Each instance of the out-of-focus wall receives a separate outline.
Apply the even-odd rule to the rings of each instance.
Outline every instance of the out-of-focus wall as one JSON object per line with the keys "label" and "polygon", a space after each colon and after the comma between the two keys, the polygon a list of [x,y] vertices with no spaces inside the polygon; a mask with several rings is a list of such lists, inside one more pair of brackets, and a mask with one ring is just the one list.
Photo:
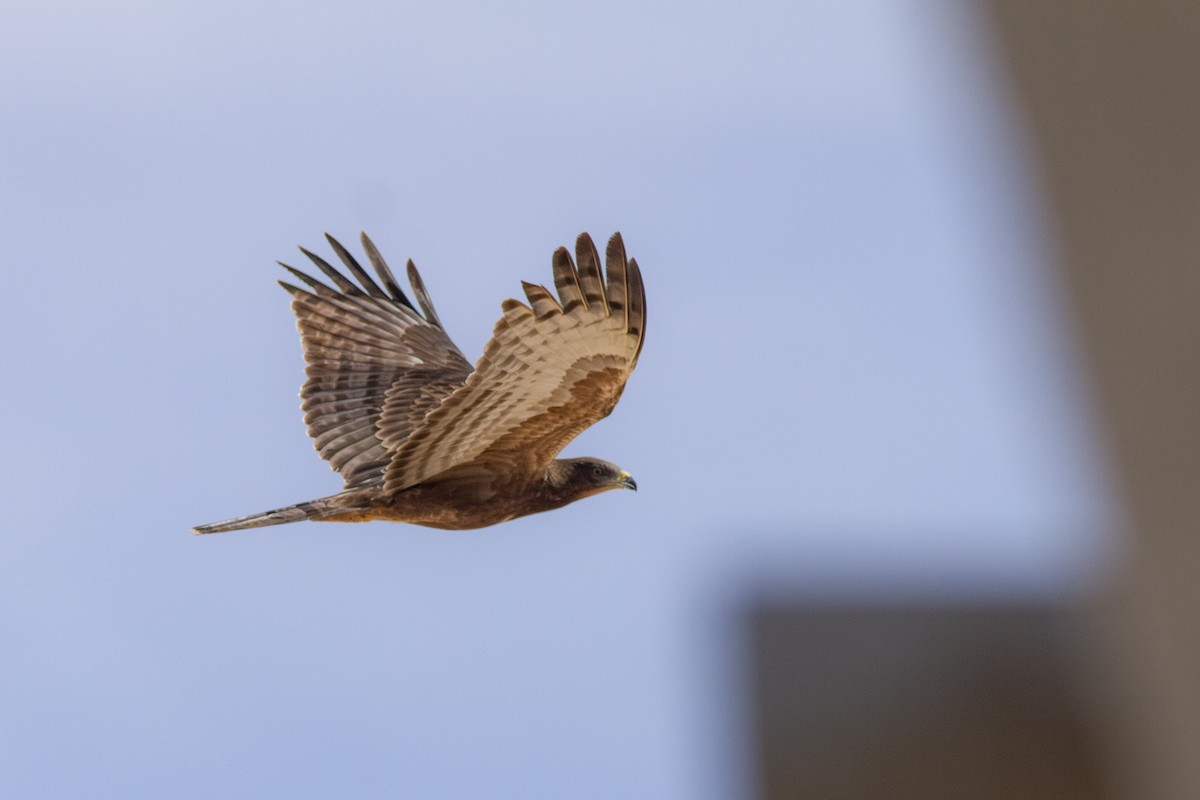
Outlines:
{"label": "out-of-focus wall", "polygon": [[1098,405],[1129,514],[1127,561],[1096,614],[1102,647],[1095,666],[1104,691],[1109,763],[1125,797],[1148,798],[1200,798],[1200,281],[1200,4],[1165,0],[1082,0],[1052,3],[991,0],[990,14],[1021,104],[1046,195]]}
{"label": "out-of-focus wall", "polygon": [[749,619],[758,656],[751,671],[756,689],[761,791],[766,798],[810,798],[858,800],[929,800],[933,798],[970,798],[974,800],[1109,800],[1112,796],[1092,738],[1086,684],[1079,682],[1079,614],[1052,606],[999,604],[813,605],[801,607],[767,604],[759,605]]}

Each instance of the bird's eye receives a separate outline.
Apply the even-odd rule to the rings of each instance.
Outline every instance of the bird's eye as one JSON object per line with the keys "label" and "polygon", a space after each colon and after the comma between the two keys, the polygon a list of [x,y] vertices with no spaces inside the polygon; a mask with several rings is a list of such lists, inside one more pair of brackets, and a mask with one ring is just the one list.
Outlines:
{"label": "bird's eye", "polygon": [[603,469],[599,466],[592,466],[592,474],[594,478],[600,478],[603,474]]}

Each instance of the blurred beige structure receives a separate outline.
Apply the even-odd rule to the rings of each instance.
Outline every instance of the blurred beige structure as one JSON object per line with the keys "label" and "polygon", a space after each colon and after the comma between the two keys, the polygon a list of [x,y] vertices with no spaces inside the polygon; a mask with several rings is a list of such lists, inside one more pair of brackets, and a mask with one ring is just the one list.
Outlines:
{"label": "blurred beige structure", "polygon": [[[1124,556],[1112,581],[1086,609],[886,610],[759,609],[754,620],[762,789],[771,798],[821,797],[1126,798],[1133,800],[1193,800],[1200,797],[1200,3],[1153,0],[1080,0],[1052,3],[991,0],[986,8],[1033,147],[1097,405],[1128,515]],[[845,691],[841,706],[816,703],[814,692],[835,699]]]}
{"label": "blurred beige structure", "polygon": [[1084,687],[1080,683],[1079,616],[1059,608],[1003,605],[947,606],[935,605],[783,608],[766,606],[755,613],[753,635],[759,645],[754,678],[760,734],[761,789],[767,798],[838,800],[929,800],[945,798],[980,800],[1078,800],[1112,797],[1091,730]]}
{"label": "blurred beige structure", "polygon": [[1200,798],[1200,124],[1200,4],[1159,0],[1118,0],[1045,3],[993,0],[990,5],[999,42],[1022,104],[1060,244],[1059,260],[1065,272],[1106,434],[1129,515],[1128,558],[1106,605],[1096,611],[1106,651],[1098,655],[1112,698],[1104,724],[1115,786],[1127,798]]}

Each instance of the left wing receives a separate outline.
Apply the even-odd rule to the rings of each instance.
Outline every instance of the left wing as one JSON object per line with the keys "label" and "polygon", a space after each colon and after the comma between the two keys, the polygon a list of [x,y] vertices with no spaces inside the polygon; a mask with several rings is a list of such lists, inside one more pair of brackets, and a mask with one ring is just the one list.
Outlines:
{"label": "left wing", "polygon": [[284,265],[308,290],[280,281],[291,296],[308,368],[301,394],[305,421],[320,456],[342,475],[347,489],[380,484],[393,454],[405,437],[420,425],[429,411],[464,383],[472,368],[443,329],[415,265],[408,261],[408,276],[421,310],[409,301],[373,243],[364,233],[361,241],[380,280],[377,284],[337,240],[327,235],[329,243],[358,284],[318,256],[302,248],[302,252],[333,282],[333,288],[294,268]]}
{"label": "left wing", "polygon": [[586,232],[576,242],[578,269],[565,248],[559,248],[553,256],[553,270],[559,301],[543,286],[523,283],[530,305],[507,299],[490,341],[466,383],[448,396],[400,446],[384,474],[384,491],[392,493],[426,481],[457,467],[503,464],[507,469],[531,472],[546,467],[570,440],[613,410],[638,359],[644,338],[646,306],[642,279],[636,261],[627,261],[619,232],[609,241],[606,255],[607,283],[601,273],[598,252]]}

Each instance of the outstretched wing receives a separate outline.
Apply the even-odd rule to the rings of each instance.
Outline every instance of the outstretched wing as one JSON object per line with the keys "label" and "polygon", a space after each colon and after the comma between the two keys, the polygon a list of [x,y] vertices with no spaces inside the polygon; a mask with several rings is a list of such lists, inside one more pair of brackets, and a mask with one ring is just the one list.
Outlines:
{"label": "outstretched wing", "polygon": [[530,306],[511,299],[503,303],[503,315],[467,383],[444,400],[398,448],[385,476],[384,489],[390,493],[421,483],[453,469],[464,470],[476,465],[530,473],[545,467],[571,439],[613,410],[639,357],[645,330],[645,303],[643,283],[635,261],[627,261],[619,232],[607,244],[607,283],[601,273],[598,254],[586,232],[576,242],[578,269],[565,248],[558,248],[552,261],[558,300],[543,286],[523,284]]}
{"label": "outstretched wing", "polygon": [[333,288],[283,263],[309,290],[279,281],[292,296],[307,367],[301,394],[305,422],[321,457],[343,476],[347,489],[380,483],[393,452],[434,407],[464,383],[472,368],[444,331],[413,262],[407,262],[408,276],[424,316],[409,302],[371,240],[363,232],[362,243],[383,287],[376,283],[339,242],[327,234],[327,239],[358,285],[314,253],[300,249],[337,287]]}

